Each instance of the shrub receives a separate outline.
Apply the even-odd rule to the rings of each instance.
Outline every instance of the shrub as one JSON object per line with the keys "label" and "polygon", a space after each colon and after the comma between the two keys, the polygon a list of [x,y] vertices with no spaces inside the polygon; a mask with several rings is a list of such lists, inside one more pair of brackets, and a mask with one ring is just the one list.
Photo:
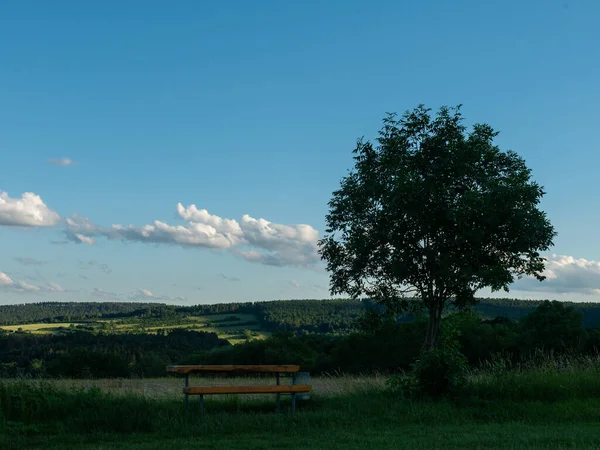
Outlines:
{"label": "shrub", "polygon": [[404,396],[413,397],[423,395],[436,398],[456,394],[462,390],[466,384],[466,376],[468,368],[467,360],[460,350],[460,345],[458,339],[459,331],[451,327],[445,327],[442,331],[440,346],[433,349],[423,349],[417,361],[411,365],[411,372],[406,376],[396,376],[388,380],[388,387],[393,390],[401,392]]}

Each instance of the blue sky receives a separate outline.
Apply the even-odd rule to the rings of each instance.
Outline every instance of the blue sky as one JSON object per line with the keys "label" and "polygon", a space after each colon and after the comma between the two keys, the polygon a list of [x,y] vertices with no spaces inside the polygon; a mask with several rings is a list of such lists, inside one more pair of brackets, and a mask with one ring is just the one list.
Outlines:
{"label": "blue sky", "polygon": [[[96,3],[65,1],[3,2],[0,7],[0,193],[0,286],[0,303],[39,301],[135,299],[189,304],[327,296],[328,275],[314,260],[314,243],[323,230],[328,199],[351,164],[351,152],[358,137],[374,138],[386,111],[404,111],[422,103],[434,108],[462,103],[467,122],[487,122],[501,132],[497,144],[522,154],[547,192],[543,205],[559,233],[548,266],[549,281],[541,284],[519,282],[509,296],[597,301],[600,284],[600,255],[597,168],[600,161],[596,136],[600,95],[600,3],[594,0],[462,1],[320,1],[290,2],[108,1]],[[35,218],[27,214],[32,210],[45,213]]]}

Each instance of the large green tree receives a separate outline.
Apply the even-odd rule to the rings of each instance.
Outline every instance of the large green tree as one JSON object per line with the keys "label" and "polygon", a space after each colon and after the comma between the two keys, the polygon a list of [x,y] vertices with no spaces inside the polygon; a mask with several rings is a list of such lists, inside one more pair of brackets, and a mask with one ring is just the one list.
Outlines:
{"label": "large green tree", "polygon": [[459,107],[442,107],[434,118],[429,110],[421,105],[399,118],[394,114],[387,114],[376,145],[359,139],[354,153],[355,166],[343,180],[329,203],[326,234],[319,244],[319,251],[331,275],[330,290],[332,294],[348,294],[353,297],[367,296],[386,306],[389,313],[397,313],[408,306],[407,296],[414,296],[421,300],[428,313],[429,321],[425,348],[437,347],[443,307],[450,300],[461,308],[474,304],[476,291],[485,287],[507,291],[514,278],[529,274],[542,282],[545,259],[539,253],[549,249],[556,234],[545,214],[538,207],[544,192],[542,187],[531,179],[531,172],[521,157],[512,151],[501,151],[493,142],[498,133],[487,124],[475,124],[469,132],[465,126]]}

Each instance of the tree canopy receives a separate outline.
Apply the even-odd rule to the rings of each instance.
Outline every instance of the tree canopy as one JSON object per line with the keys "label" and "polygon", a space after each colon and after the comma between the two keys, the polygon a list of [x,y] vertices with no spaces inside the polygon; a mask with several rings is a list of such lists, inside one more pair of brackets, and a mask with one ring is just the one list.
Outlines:
{"label": "tree canopy", "polygon": [[406,307],[405,296],[415,294],[421,299],[429,314],[426,347],[436,347],[444,304],[451,299],[459,308],[474,304],[477,290],[488,287],[493,291],[507,290],[516,277],[527,275],[543,281],[544,259],[539,253],[549,249],[556,234],[546,215],[538,206],[545,192],[541,186],[531,179],[531,171],[520,156],[512,151],[501,151],[493,142],[498,133],[486,124],[475,124],[468,133],[459,107],[442,107],[434,118],[429,109],[421,105],[399,118],[393,113],[386,116],[376,144],[360,139],[354,151],[355,167],[342,181],[329,203],[326,234],[319,244],[319,250],[331,275],[330,288],[332,294],[348,294],[354,298],[365,295],[383,304],[394,314]]}

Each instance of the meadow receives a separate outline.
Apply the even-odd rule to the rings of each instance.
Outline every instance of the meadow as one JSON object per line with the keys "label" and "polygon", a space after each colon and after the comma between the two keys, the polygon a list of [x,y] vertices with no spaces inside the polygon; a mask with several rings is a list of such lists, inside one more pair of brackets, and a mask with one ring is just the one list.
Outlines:
{"label": "meadow", "polygon": [[75,330],[81,330],[91,332],[109,331],[116,334],[121,333],[156,333],[160,330],[179,329],[209,332],[214,332],[222,339],[226,340],[233,344],[244,342],[250,339],[263,339],[271,335],[269,331],[262,329],[255,315],[244,313],[228,313],[226,314],[219,314],[188,316],[182,316],[159,324],[157,320],[144,320],[137,317],[122,317],[110,320],[106,319],[72,322],[46,323],[45,322],[10,325],[1,325],[0,330],[11,332],[26,332],[34,334],[57,334]]}
{"label": "meadow", "polygon": [[[499,360],[469,374],[464,390],[450,398],[436,400],[407,398],[389,388],[385,376],[314,376],[311,399],[300,402],[296,415],[289,414],[285,399],[282,413],[273,413],[274,401],[271,396],[240,396],[210,397],[206,399],[207,415],[199,416],[192,400],[190,412],[186,414],[183,408],[182,379],[166,378],[138,380],[4,380],[0,382],[1,427],[0,446],[4,449],[30,448],[139,449],[203,448],[214,449],[284,449],[413,448],[523,448],[527,449],[600,448],[600,360],[592,358],[556,358],[511,368]],[[224,383],[224,379],[208,378],[204,383]],[[227,383],[242,381],[229,379]]]}
{"label": "meadow", "polygon": [[[466,378],[446,395],[434,400],[406,389],[410,364],[418,359],[426,324],[423,320],[393,323],[372,331],[337,334],[355,316],[355,306],[338,315],[339,303],[313,302],[310,306],[284,302],[265,306],[265,315],[260,317],[248,306],[224,305],[205,307],[203,311],[140,308],[130,305],[100,305],[77,305],[10,308],[12,324],[5,316],[5,328],[18,328],[0,335],[3,374],[0,378],[0,448],[173,449],[177,448],[246,449],[457,448],[600,448],[600,330],[582,328],[582,314],[573,307],[557,303],[542,303],[517,323],[502,317],[488,321],[474,313],[450,314],[443,319],[444,330],[458,331],[455,342],[468,360]],[[164,376],[166,364],[273,364],[294,363],[311,372],[313,388],[310,400],[299,401],[296,415],[289,414],[289,399],[284,397],[282,413],[276,414],[274,398],[268,395],[217,396],[205,398],[206,416],[199,415],[197,398],[191,398],[189,414],[184,411],[183,379]],[[238,378],[192,377],[192,384],[263,383],[264,379]],[[258,339],[251,333],[268,335],[269,324],[282,324],[292,327],[306,326],[306,333],[275,333],[266,339]],[[309,333],[310,329],[333,329],[330,334]],[[240,339],[238,346],[222,341],[225,335],[231,340]],[[49,308],[57,308],[57,314],[46,314]]]}

